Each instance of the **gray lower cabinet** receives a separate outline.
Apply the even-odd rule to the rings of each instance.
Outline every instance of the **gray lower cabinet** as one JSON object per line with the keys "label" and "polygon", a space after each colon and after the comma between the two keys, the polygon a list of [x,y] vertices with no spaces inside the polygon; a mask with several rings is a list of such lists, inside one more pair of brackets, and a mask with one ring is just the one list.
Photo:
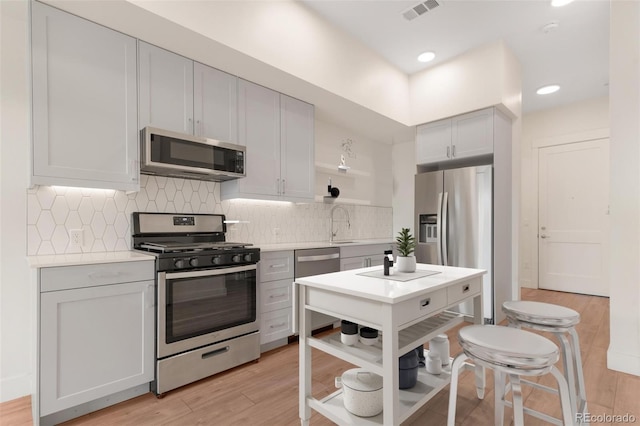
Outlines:
{"label": "gray lower cabinet", "polygon": [[55,424],[147,392],[154,375],[154,261],[144,261],[44,268],[39,270],[39,298],[38,419],[43,424]]}
{"label": "gray lower cabinet", "polygon": [[136,39],[41,3],[32,2],[32,57],[33,139],[31,180],[33,184],[104,188],[124,190],[139,190],[138,159],[137,92],[137,68]]}
{"label": "gray lower cabinet", "polygon": [[294,251],[284,251],[262,252],[259,266],[260,324],[260,339],[262,352],[287,344],[288,338],[292,333],[293,318],[292,301],[292,284],[294,280]]}
{"label": "gray lower cabinet", "polygon": [[384,250],[394,250],[394,243],[384,243],[382,244],[344,246],[340,248],[340,270],[342,271],[366,267],[383,265],[384,259]]}

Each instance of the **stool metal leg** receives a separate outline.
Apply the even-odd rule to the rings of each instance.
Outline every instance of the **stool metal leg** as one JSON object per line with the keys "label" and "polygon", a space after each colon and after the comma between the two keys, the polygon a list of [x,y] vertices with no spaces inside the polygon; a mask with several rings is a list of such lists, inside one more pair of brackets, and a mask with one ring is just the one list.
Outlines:
{"label": "stool metal leg", "polygon": [[582,364],[580,347],[578,335],[574,327],[569,330],[571,337],[574,350],[574,357],[577,373],[578,396],[577,401],[577,412],[583,413],[587,412],[587,408],[586,393],[583,372],[583,368]]}
{"label": "stool metal leg", "polygon": [[564,372],[569,390],[572,408],[573,412],[576,413],[577,411],[578,404],[576,400],[576,390],[575,369],[573,349],[565,333],[563,332],[557,332],[559,333],[554,333],[559,340],[562,346],[562,357]]}
{"label": "stool metal leg", "polygon": [[494,393],[495,401],[494,403],[495,407],[494,412],[495,422],[495,426],[504,426],[504,409],[505,387],[505,374],[497,369],[494,372]]}
{"label": "stool metal leg", "polygon": [[512,394],[513,404],[513,408],[514,426],[524,426],[524,408],[522,394],[522,390],[520,382],[520,377],[515,374],[509,374],[509,379],[511,383]]}
{"label": "stool metal leg", "polygon": [[455,426],[456,405],[457,401],[457,392],[459,371],[461,366],[468,358],[464,352],[462,352],[456,356],[451,366],[450,388],[449,395],[449,400],[448,415],[447,426]]}
{"label": "stool metal leg", "polygon": [[474,371],[475,369],[475,378],[476,388],[478,399],[484,399],[485,387],[485,366],[476,365]]}
{"label": "stool metal leg", "polygon": [[560,371],[554,366],[551,370],[551,372],[556,379],[560,396],[560,399],[564,424],[566,426],[574,426],[576,421],[574,413],[572,410],[569,390],[566,379]]}

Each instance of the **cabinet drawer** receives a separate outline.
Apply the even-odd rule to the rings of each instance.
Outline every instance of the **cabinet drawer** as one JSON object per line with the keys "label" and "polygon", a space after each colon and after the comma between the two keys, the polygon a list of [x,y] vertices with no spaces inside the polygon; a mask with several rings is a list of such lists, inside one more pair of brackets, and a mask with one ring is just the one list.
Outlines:
{"label": "cabinet drawer", "polygon": [[419,300],[414,299],[403,302],[401,304],[396,311],[398,316],[398,323],[402,325],[419,319],[436,311],[444,308],[447,304],[447,293],[446,289],[441,289],[419,298]]}
{"label": "cabinet drawer", "polygon": [[40,271],[41,292],[55,291],[62,290],[139,281],[151,280],[155,279],[155,269],[153,260],[146,261],[106,263],[86,265],[43,268]]}
{"label": "cabinet drawer", "polygon": [[260,282],[279,280],[287,278],[293,279],[294,275],[294,251],[279,251],[277,252],[262,252],[259,264],[259,270]]}
{"label": "cabinet drawer", "polygon": [[477,278],[472,280],[462,282],[451,286],[447,288],[447,300],[449,305],[450,305],[458,301],[461,301],[469,297],[477,295],[481,290],[481,286],[482,282],[481,278]]}
{"label": "cabinet drawer", "polygon": [[292,334],[292,308],[286,308],[261,314],[260,333],[260,343],[263,344],[287,337]]}
{"label": "cabinet drawer", "polygon": [[260,302],[263,313],[285,308],[290,308],[292,304],[292,279],[282,280],[260,283],[260,294],[261,298]]}
{"label": "cabinet drawer", "polygon": [[385,250],[392,250],[394,244],[390,243],[385,243],[381,244],[372,244],[362,245],[346,246],[340,247],[340,254],[341,258],[358,257],[362,256],[383,255]]}

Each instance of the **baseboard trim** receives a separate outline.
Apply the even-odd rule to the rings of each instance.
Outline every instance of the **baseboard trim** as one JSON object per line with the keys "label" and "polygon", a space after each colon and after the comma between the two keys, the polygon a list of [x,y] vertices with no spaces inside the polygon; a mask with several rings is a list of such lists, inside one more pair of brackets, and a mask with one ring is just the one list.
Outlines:
{"label": "baseboard trim", "polygon": [[25,374],[24,375],[14,376],[0,380],[0,403],[9,401],[26,396],[30,396],[33,392],[32,380],[31,375]]}
{"label": "baseboard trim", "polygon": [[607,368],[636,376],[640,376],[640,356],[632,354],[616,352],[610,349],[607,352]]}
{"label": "baseboard trim", "polygon": [[150,392],[150,387],[149,382],[105,397],[104,397],[64,410],[40,418],[39,426],[53,426],[84,415],[119,403],[127,400]]}

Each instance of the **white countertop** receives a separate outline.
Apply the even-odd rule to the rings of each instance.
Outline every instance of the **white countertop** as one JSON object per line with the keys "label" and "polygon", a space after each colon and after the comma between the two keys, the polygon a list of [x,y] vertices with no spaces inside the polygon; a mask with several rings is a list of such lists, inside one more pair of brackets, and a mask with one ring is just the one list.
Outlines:
{"label": "white countertop", "polygon": [[39,268],[65,266],[95,264],[120,262],[143,261],[155,261],[154,256],[135,251],[119,251],[115,252],[100,252],[90,253],[68,254],[29,256],[27,257],[30,267],[35,268]]}
{"label": "white countertop", "polygon": [[294,250],[333,247],[341,247],[362,245],[381,244],[390,244],[395,243],[393,239],[365,239],[361,240],[349,240],[349,242],[342,242],[338,241],[330,244],[328,241],[314,242],[292,242],[286,243],[264,244],[256,244],[255,247],[259,247],[261,251],[273,251]]}
{"label": "white countertop", "polygon": [[432,275],[403,282],[380,278],[364,276],[358,273],[381,270],[383,266],[377,266],[300,278],[296,279],[296,283],[311,287],[328,290],[334,292],[392,304],[398,303],[462,281],[481,276],[485,274],[485,270],[444,266],[427,264],[417,264],[417,271],[423,270],[440,272],[438,274]]}

